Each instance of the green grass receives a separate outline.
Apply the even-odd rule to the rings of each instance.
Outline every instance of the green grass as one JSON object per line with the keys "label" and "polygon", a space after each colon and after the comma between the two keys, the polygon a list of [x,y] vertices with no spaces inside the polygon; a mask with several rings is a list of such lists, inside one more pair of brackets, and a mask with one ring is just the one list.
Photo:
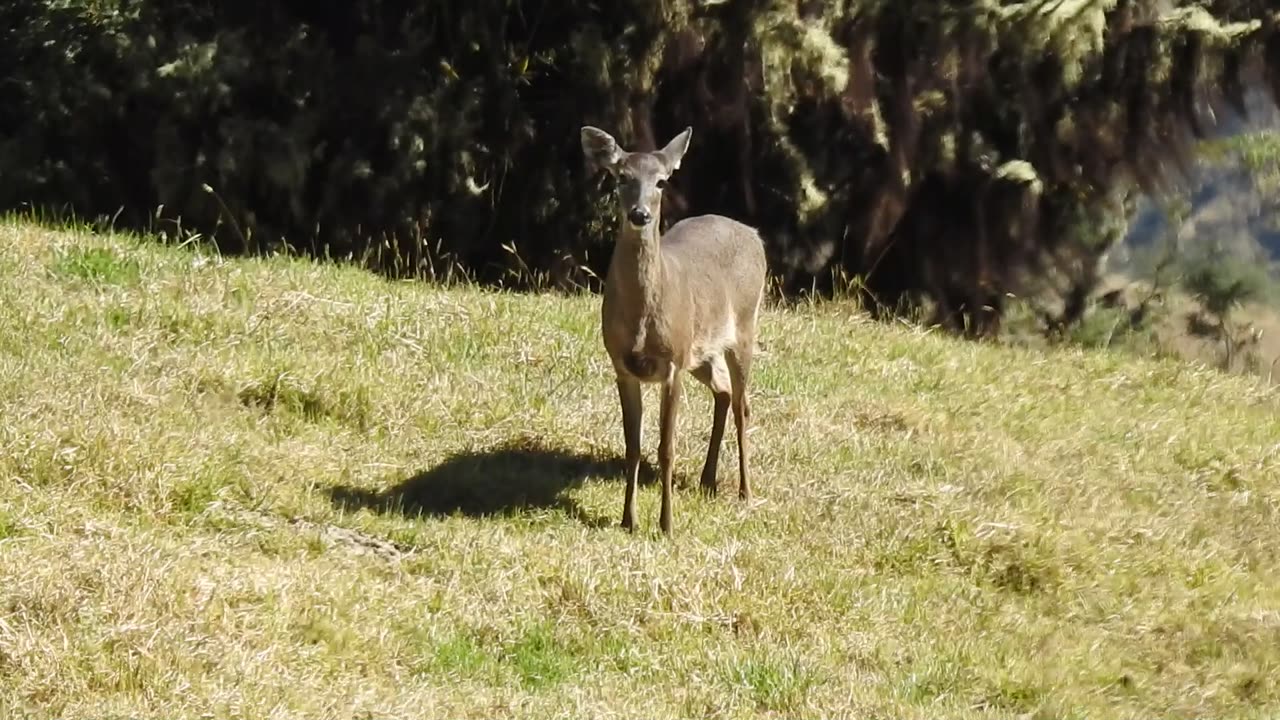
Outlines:
{"label": "green grass", "polygon": [[[616,528],[622,504],[620,418],[593,297],[530,296],[389,282],[351,268],[285,259],[236,260],[115,236],[45,230],[10,218],[0,229],[0,717],[74,718],[1202,718],[1268,718],[1280,711],[1280,390],[1197,366],[1100,351],[1006,348],[869,322],[843,302],[765,311],[754,389],[753,468],[759,503],[746,508],[728,491],[709,501],[694,491],[711,423],[709,393],[689,383],[679,433],[675,538],[656,533],[657,488],[641,486],[641,531],[632,537]],[[646,390],[646,456],[654,458],[657,395]],[[732,488],[736,448],[726,439],[721,487]]]}
{"label": "green grass", "polygon": [[138,278],[138,269],[136,263],[128,256],[115,249],[106,247],[86,247],[72,246],[62,249],[51,266],[53,272],[64,277],[75,278],[97,284],[117,285],[135,282]]}

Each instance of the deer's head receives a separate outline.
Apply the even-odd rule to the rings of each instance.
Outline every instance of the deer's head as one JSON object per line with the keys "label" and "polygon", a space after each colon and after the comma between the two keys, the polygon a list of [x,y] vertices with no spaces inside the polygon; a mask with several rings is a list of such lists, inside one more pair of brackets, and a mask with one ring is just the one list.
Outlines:
{"label": "deer's head", "polygon": [[687,128],[660,150],[651,152],[629,152],[622,150],[615,138],[600,129],[585,125],[581,130],[581,142],[584,154],[593,165],[606,170],[616,178],[618,185],[618,195],[624,217],[634,228],[644,228],[660,216],[662,192],[669,177],[677,169],[689,146],[692,128]]}

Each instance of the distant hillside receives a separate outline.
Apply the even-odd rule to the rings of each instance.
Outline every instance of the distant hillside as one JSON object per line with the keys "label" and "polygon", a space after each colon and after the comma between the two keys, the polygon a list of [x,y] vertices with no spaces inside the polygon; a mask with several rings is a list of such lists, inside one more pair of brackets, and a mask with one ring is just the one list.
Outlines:
{"label": "distant hillside", "polygon": [[1235,261],[1267,269],[1273,281],[1263,281],[1262,293],[1231,312],[1235,336],[1242,344],[1232,369],[1251,369],[1273,380],[1280,361],[1280,112],[1256,95],[1251,101],[1249,121],[1233,118],[1220,124],[1217,136],[1201,145],[1198,162],[1184,191],[1165,198],[1141,197],[1124,240],[1104,260],[1093,316],[1074,333],[1077,341],[1087,345],[1125,345],[1138,351],[1166,354],[1216,365],[1224,359],[1221,337],[1199,335],[1195,329],[1204,325],[1203,307],[1189,296],[1178,280],[1186,268],[1206,259],[1216,264]]}
{"label": "distant hillside", "polygon": [[[1223,123],[1219,137],[1203,145],[1200,162],[1193,173],[1186,197],[1185,220],[1174,234],[1180,254],[1192,254],[1212,249],[1248,260],[1273,264],[1280,260],[1280,111],[1256,97],[1250,107],[1251,119],[1247,122],[1236,119]],[[1148,269],[1143,261],[1145,254],[1170,233],[1165,208],[1150,198],[1140,200],[1125,241],[1108,258],[1108,271],[1142,274]]]}

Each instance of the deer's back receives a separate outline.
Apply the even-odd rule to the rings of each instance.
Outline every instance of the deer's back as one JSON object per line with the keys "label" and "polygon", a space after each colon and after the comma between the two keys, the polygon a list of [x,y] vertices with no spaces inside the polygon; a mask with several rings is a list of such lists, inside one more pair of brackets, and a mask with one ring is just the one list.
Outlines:
{"label": "deer's back", "polygon": [[762,239],[755,229],[738,221],[719,215],[702,215],[684,219],[671,226],[661,239],[662,253],[686,280],[688,292],[696,298],[700,295],[713,293],[729,299],[739,315],[754,314],[764,287],[766,271],[766,260]]}
{"label": "deer's back", "polygon": [[761,238],[754,228],[723,216],[705,215],[685,219],[672,226],[662,238],[662,254],[673,284],[681,289],[679,294],[685,302],[686,326],[675,334],[683,335],[683,362],[692,367],[743,343],[751,344],[754,340],[758,311],[764,288],[766,272],[766,259]]}
{"label": "deer's back", "polygon": [[681,265],[682,272],[717,284],[725,282],[744,288],[744,295],[750,295],[757,290],[763,290],[765,269],[764,244],[755,228],[722,215],[699,215],[673,224],[662,237],[662,253]]}

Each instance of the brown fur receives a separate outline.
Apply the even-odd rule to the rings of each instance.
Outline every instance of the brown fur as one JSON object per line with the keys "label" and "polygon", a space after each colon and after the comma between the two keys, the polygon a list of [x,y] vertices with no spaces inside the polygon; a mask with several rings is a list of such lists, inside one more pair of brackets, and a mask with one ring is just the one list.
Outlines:
{"label": "brown fur", "polygon": [[617,239],[604,288],[601,317],[603,342],[614,366],[622,411],[627,463],[627,488],[621,525],[632,531],[636,527],[635,496],[640,463],[641,383],[661,384],[659,470],[662,484],[661,529],[669,535],[672,528],[672,473],[675,425],[681,396],[682,374],[687,371],[714,393],[713,432],[701,478],[702,489],[716,493],[716,468],[728,410],[733,409],[739,452],[739,496],[750,500],[745,435],[750,413],[747,387],[767,269],[762,239],[754,228],[720,215],[705,215],[681,220],[659,237],[662,185],[679,166],[692,133],[689,128],[656,153],[629,153],[620,149],[613,137],[593,127],[582,128],[582,146],[589,159],[617,176],[624,220]]}

